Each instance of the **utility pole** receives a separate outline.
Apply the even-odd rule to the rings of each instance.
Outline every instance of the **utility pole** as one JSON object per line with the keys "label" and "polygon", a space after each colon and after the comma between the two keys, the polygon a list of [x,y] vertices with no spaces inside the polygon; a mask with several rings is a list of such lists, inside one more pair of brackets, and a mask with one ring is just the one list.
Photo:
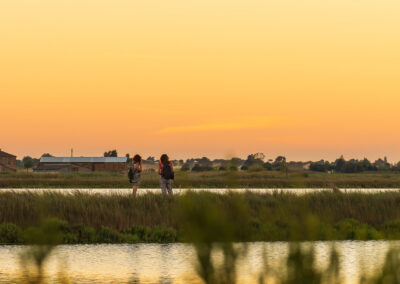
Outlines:
{"label": "utility pole", "polygon": [[73,148],[71,148],[71,157],[73,157]]}

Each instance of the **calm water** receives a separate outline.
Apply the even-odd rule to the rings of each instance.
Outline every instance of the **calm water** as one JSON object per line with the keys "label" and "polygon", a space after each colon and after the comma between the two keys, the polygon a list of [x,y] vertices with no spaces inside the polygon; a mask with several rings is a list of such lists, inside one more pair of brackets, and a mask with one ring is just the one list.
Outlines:
{"label": "calm water", "polygon": [[[125,283],[139,278],[141,283],[200,283],[194,271],[195,255],[193,247],[187,244],[137,244],[135,245],[67,245],[59,246],[51,255],[45,265],[48,277],[54,280],[61,269],[74,283]],[[354,283],[358,278],[361,272],[369,274],[380,268],[384,260],[385,254],[390,247],[400,247],[400,242],[376,241],[344,241],[335,243],[340,255],[340,269],[344,283]],[[273,269],[279,269],[278,263],[285,259],[288,251],[288,243],[282,242],[250,244],[247,255],[240,259],[237,265],[239,283],[255,283],[263,263],[263,251],[266,252],[268,261]],[[6,283],[19,277],[19,254],[24,250],[24,246],[0,246],[0,283]],[[323,269],[327,265],[332,242],[316,242],[316,259],[318,268]],[[221,253],[216,252],[213,259],[218,263],[221,259]],[[310,244],[303,243],[304,247]]]}
{"label": "calm water", "polygon": [[[206,191],[218,193],[225,193],[230,191],[237,192],[242,192],[247,191],[261,193],[286,192],[298,194],[303,194],[317,192],[327,191],[331,191],[331,189],[325,188],[274,188],[276,189],[268,188],[241,188],[237,189],[221,188],[215,189],[217,188],[194,188],[189,191]],[[2,188],[0,192],[8,191],[19,192],[44,192],[42,191],[52,192],[67,193],[80,192],[96,194],[132,194],[132,189],[127,188],[121,189],[102,189],[98,188],[94,189],[89,188],[79,189],[71,189],[65,188],[57,189],[43,189],[39,188],[35,189],[23,189],[25,188],[12,189]],[[400,191],[400,188],[376,188],[366,189],[349,188],[345,189],[339,189],[340,191],[345,192],[354,192],[371,193]],[[158,188],[148,188],[144,189],[140,188],[138,191],[138,194],[144,194],[148,192],[155,193],[161,193],[161,190]],[[173,189],[174,194],[178,194],[183,193],[190,189],[178,188]]]}

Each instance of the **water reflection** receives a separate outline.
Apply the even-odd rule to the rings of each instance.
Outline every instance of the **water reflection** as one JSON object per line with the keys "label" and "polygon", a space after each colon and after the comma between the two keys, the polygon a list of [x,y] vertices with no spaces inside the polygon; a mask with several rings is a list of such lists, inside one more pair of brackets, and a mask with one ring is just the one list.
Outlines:
{"label": "water reflection", "polygon": [[[57,274],[61,268],[71,281],[82,283],[134,283],[138,280],[142,283],[201,283],[193,267],[196,258],[193,246],[186,244],[137,244],[135,245],[63,245],[54,250],[45,265],[47,276],[52,280],[57,279]],[[390,247],[400,247],[400,242],[376,241],[361,242],[357,241],[344,241],[336,243],[340,261],[340,273],[344,283],[355,283],[361,274],[371,275],[382,266],[386,253]],[[238,283],[257,283],[258,276],[263,267],[263,254],[265,250],[268,263],[273,270],[282,271],[289,248],[288,242],[275,242],[273,243],[253,243],[249,245],[248,253],[237,262],[238,275]],[[0,282],[7,283],[13,280],[18,280],[19,274],[19,255],[23,250],[24,246],[0,246]],[[328,264],[332,242],[315,242],[315,251],[317,268],[323,270]],[[217,250],[213,256],[214,261],[219,262],[221,255]],[[307,247],[311,243],[303,243],[302,246]]]}

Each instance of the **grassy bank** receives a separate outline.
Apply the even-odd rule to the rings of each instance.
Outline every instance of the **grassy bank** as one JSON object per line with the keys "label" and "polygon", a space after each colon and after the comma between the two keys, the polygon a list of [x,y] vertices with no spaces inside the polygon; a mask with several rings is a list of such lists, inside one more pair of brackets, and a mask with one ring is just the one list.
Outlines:
{"label": "grassy bank", "polygon": [[[257,194],[253,193],[235,194],[190,193],[173,197],[149,194],[136,197],[119,195],[96,195],[77,193],[66,195],[54,193],[19,193],[5,192],[0,194],[0,238],[3,243],[24,243],[23,232],[32,226],[37,227],[46,219],[53,218],[61,219],[64,243],[135,242],[150,242],[201,241],[205,238],[210,241],[278,241],[400,239],[400,193],[359,194],[361,193],[345,194],[325,192],[298,196],[290,194]],[[18,237],[6,237],[12,234]],[[87,234],[91,237],[82,237]]]}
{"label": "grassy bank", "polygon": [[[186,188],[300,188],[322,188],[326,187],[357,188],[400,188],[400,173],[389,173],[377,172],[350,174],[337,173],[333,174],[326,173],[306,172],[289,172],[287,175],[281,172],[267,171],[256,172],[246,171],[214,171],[197,173],[195,172],[186,172],[176,171],[175,187]],[[129,188],[130,186],[126,175],[117,173],[95,173],[53,174],[18,172],[16,173],[0,173],[0,188]],[[141,188],[154,188],[159,187],[159,176],[153,172],[147,172],[142,174]]]}

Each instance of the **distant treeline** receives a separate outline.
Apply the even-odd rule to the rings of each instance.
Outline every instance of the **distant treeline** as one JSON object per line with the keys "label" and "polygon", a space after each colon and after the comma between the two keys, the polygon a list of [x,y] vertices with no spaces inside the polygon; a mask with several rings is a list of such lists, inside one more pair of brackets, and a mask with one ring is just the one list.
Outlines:
{"label": "distant treeline", "polygon": [[[347,160],[342,156],[332,162],[321,160],[316,162],[310,161],[305,162],[299,161],[287,161],[286,156],[279,156],[274,159],[267,159],[263,153],[249,154],[246,159],[236,157],[229,159],[216,159],[212,160],[206,157],[198,158],[192,158],[184,160],[171,160],[175,167],[183,171],[203,172],[215,170],[222,171],[235,171],[239,170],[246,171],[278,171],[287,172],[291,170],[300,170],[304,171],[308,170],[318,172],[327,172],[356,173],[370,171],[389,171],[400,172],[400,162],[393,164],[389,163],[386,157],[372,162],[365,158],[361,160],[353,159]],[[22,160],[17,160],[17,167],[28,169],[34,167],[38,163],[40,159],[25,156]],[[160,161],[152,156],[150,156],[142,161],[148,164],[156,164]],[[116,149],[104,152],[104,157],[117,157],[118,153]],[[52,157],[50,153],[45,153],[40,157]],[[130,155],[126,154],[129,163],[131,160]]]}
{"label": "distant treeline", "polygon": [[280,171],[287,172],[290,170],[308,170],[318,172],[330,172],[351,173],[355,173],[371,171],[391,171],[400,172],[400,161],[396,164],[391,164],[388,162],[386,157],[372,162],[365,158],[362,160],[350,159],[352,160],[345,160],[343,156],[337,159],[333,162],[323,160],[315,162],[310,161],[306,162],[296,162],[292,161],[288,162],[284,156],[279,156],[274,159],[265,160],[264,154],[260,153],[256,153],[248,156],[245,160],[238,158],[233,158],[230,160],[224,160],[220,159],[212,161],[206,157],[195,159],[189,159],[184,163],[182,165],[181,170],[186,171],[194,171],[196,172],[216,170],[224,171],[229,170],[258,171],[266,170],[269,171]]}
{"label": "distant treeline", "polygon": [[333,162],[330,162],[322,160],[317,162],[311,162],[309,168],[311,171],[326,172],[332,171],[344,173],[354,173],[370,171],[400,171],[400,162],[394,165],[389,163],[386,157],[383,159],[379,159],[374,162],[370,162],[369,160],[365,158],[362,160],[353,159],[346,161],[342,156]]}

